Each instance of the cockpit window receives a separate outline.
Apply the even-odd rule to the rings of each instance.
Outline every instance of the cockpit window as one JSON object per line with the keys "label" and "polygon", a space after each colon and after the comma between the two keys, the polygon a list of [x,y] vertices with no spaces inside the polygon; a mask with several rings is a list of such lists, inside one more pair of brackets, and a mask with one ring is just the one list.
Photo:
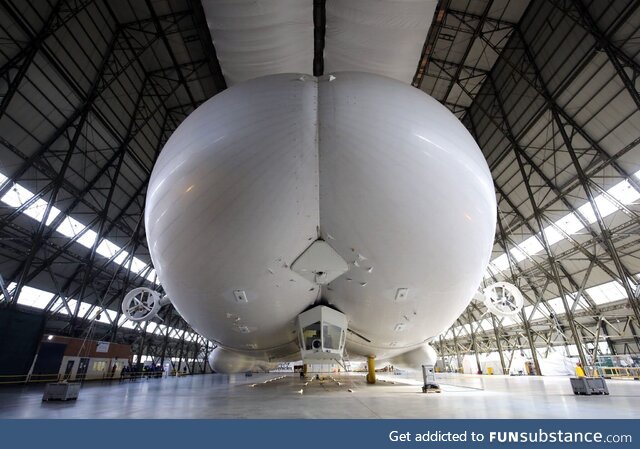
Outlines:
{"label": "cockpit window", "polygon": [[321,340],[321,325],[320,321],[319,321],[305,327],[303,331],[305,350],[319,349],[322,345]]}
{"label": "cockpit window", "polygon": [[341,338],[341,333],[342,329],[336,325],[330,324],[324,324],[323,329],[323,347],[326,349],[330,349],[337,350],[340,348]]}

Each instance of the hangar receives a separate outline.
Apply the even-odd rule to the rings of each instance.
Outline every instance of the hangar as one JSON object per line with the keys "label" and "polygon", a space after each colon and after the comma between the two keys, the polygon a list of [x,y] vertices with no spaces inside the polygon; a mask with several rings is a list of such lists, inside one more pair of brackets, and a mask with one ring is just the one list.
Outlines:
{"label": "hangar", "polygon": [[[638,90],[638,1],[540,0],[460,0],[376,2],[374,7],[363,1],[71,0],[1,1],[0,6],[0,373],[0,417],[276,417],[480,417],[489,404],[500,404],[495,417],[631,417],[639,411],[633,400],[640,376],[640,281],[638,201],[640,197],[640,94]],[[242,284],[210,285],[231,298],[199,313],[187,298],[190,287],[209,279],[234,279],[233,261],[206,252],[220,227],[159,238],[178,247],[172,260],[152,244],[150,224],[160,223],[165,212],[195,224],[201,216],[186,214],[167,192],[155,221],[145,220],[151,187],[180,187],[183,147],[174,143],[175,159],[168,160],[170,138],[182,123],[182,136],[193,137],[186,117],[220,103],[209,126],[225,143],[231,133],[254,136],[252,146],[263,152],[288,204],[298,204],[293,191],[307,187],[296,170],[274,156],[282,140],[269,145],[271,134],[307,138],[319,161],[319,197],[312,238],[301,221],[302,248],[273,254],[262,275],[284,276],[301,290],[285,328],[294,346],[299,339],[303,355],[291,358],[282,345],[270,353],[257,318],[236,311],[259,304],[261,296]],[[436,99],[476,142],[493,180],[495,227],[485,256],[470,255],[481,242],[479,219],[466,229],[446,216],[470,190],[482,190],[455,146],[443,167],[455,167],[435,185],[431,173],[407,192],[392,189],[417,178],[401,174],[422,164],[398,165],[394,153],[367,158],[367,152],[389,137],[377,123],[410,123],[414,135],[447,111],[403,101]],[[423,254],[406,262],[421,278],[407,278],[375,292],[377,274],[405,263],[355,235],[343,245],[343,227],[328,209],[355,192],[361,195],[335,214],[350,220],[348,211],[396,195],[381,210],[398,231],[375,231],[375,243],[388,241],[408,255],[413,247]],[[231,217],[229,229],[241,229],[243,188],[269,192],[258,171],[245,173],[240,161],[208,174],[205,200],[221,197],[211,217]],[[316,329],[300,325],[305,301],[346,315],[340,346],[326,348],[320,360],[306,368],[304,338]],[[428,343],[436,355],[431,362],[442,394],[421,394],[422,378],[368,349],[379,343],[393,361],[408,332],[429,333]],[[357,154],[331,165],[330,142],[352,142],[330,118],[346,117],[348,128],[374,137],[353,144],[364,153],[363,176],[339,173]],[[293,72],[306,87],[280,95],[311,97],[283,106],[268,95],[260,77]],[[578,366],[587,377],[606,378],[610,394],[588,399],[573,395],[569,378]],[[62,382],[83,385],[77,402],[42,403],[44,385]],[[333,307],[353,290],[390,308],[365,307],[359,323],[349,304]],[[522,297],[522,307],[491,300],[490,288],[501,282],[511,283]],[[477,278],[461,309],[448,302],[476,272]],[[435,332],[426,329],[430,312],[457,315]],[[214,327],[227,326],[244,346],[226,344]],[[128,312],[120,306],[135,287],[157,293],[128,298],[134,306]],[[346,182],[332,201],[325,174],[338,169],[330,185]],[[387,335],[399,335],[380,344],[372,334],[392,320]],[[162,154],[170,182],[152,176]],[[249,267],[255,245],[238,256],[239,267]],[[437,213],[412,216],[423,198]],[[244,365],[250,351],[261,351],[265,363]],[[238,174],[239,181],[216,191],[216,180]],[[135,314],[157,306],[151,320],[137,321]],[[253,406],[258,399],[274,406],[259,413]],[[170,272],[171,260],[188,273],[178,276]],[[459,263],[459,272],[446,271],[448,278],[433,274]],[[379,188],[367,190],[357,183],[372,179]],[[379,382],[369,386],[364,379],[367,368]],[[370,109],[361,105],[393,90]],[[202,268],[199,279],[186,281],[193,268]],[[240,352],[216,360],[229,347]],[[354,71],[376,76],[349,78]],[[381,76],[395,79],[388,89]],[[371,219],[367,208],[357,220]],[[260,212],[261,197],[250,209]],[[316,112],[303,121],[305,108]],[[191,296],[206,302],[201,290]],[[293,151],[305,146],[286,142]]]}

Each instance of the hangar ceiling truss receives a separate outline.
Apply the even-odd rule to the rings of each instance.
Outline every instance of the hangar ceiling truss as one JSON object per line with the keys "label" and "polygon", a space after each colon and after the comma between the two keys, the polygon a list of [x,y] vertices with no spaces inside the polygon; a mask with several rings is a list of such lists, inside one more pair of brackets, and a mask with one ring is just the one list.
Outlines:
{"label": "hangar ceiling truss", "polygon": [[[17,307],[26,287],[53,293],[38,307],[48,314],[48,328],[55,332],[101,339],[146,342],[145,326],[120,327],[125,322],[118,307],[125,291],[141,285],[156,286],[145,240],[143,214],[146,189],[155,158],[174,129],[198,105],[226,87],[208,33],[199,1],[150,2],[65,0],[29,2],[1,0],[0,7],[0,141],[3,156],[0,160],[0,199],[12,198],[15,204],[0,205],[0,265],[3,278],[3,302],[10,307]],[[190,328],[177,316],[170,320],[172,329],[184,336]],[[199,336],[188,343],[199,347],[210,344]],[[162,342],[169,333],[166,328],[153,334]],[[172,340],[184,342],[177,333]]]}
{"label": "hangar ceiling truss", "polygon": [[[640,175],[639,51],[640,1],[540,0],[440,0],[412,84],[435,97],[461,119],[481,146],[493,174],[499,206],[495,244],[483,285],[504,279],[519,286],[527,303],[517,318],[492,317],[482,303],[474,300],[454,325],[437,338],[434,345],[449,357],[498,351],[503,367],[508,367],[517,351],[529,351],[533,361],[559,346],[585,361],[603,351],[616,354],[640,351],[640,251]],[[163,311],[163,325],[125,326],[118,306],[125,292],[136,286],[157,287],[145,240],[143,216],[146,187],[156,157],[171,133],[194,108],[226,87],[199,0],[156,1],[50,0],[27,2],[0,0],[0,199],[11,199],[0,203],[0,279],[4,307],[27,307],[20,300],[30,288],[52,293],[38,307],[48,314],[48,328],[55,332],[136,343],[136,350],[155,357],[183,357],[202,362],[213,344],[192,333],[185,322],[169,308]],[[315,70],[321,72],[324,29],[321,2],[315,2]]]}
{"label": "hangar ceiling truss", "polygon": [[[537,356],[555,346],[565,346],[586,365],[603,350],[614,354],[640,351],[636,330],[640,319],[638,276],[638,212],[640,153],[637,148],[639,135],[637,42],[640,19],[637,1],[608,3],[576,0],[532,1],[519,22],[499,25],[508,33],[500,43],[492,42],[487,13],[496,3],[484,2],[485,10],[471,17],[476,26],[466,25],[471,36],[465,48],[490,48],[497,57],[491,69],[480,73],[478,58],[457,50],[458,60],[443,63],[441,39],[464,13],[445,10],[440,27],[431,29],[433,43],[421,87],[436,96],[463,120],[482,148],[492,171],[499,205],[496,241],[484,285],[503,280],[516,284],[523,292],[527,304],[517,319],[498,319],[488,314],[482,303],[474,301],[451,329],[435,343],[448,355],[526,349],[539,370]],[[452,95],[454,84],[459,94]],[[618,330],[623,321],[625,332]]]}

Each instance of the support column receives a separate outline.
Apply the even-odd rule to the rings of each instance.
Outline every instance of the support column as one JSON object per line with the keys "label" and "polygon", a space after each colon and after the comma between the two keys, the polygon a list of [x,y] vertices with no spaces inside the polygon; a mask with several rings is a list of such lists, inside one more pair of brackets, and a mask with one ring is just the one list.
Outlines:
{"label": "support column", "polygon": [[369,356],[367,359],[367,365],[368,369],[367,378],[367,383],[370,384],[375,384],[376,382],[375,369],[375,357]]}
{"label": "support column", "polygon": [[439,338],[439,346],[442,363],[442,371],[443,373],[446,372],[446,366],[444,348],[442,337],[442,335],[440,335]]}
{"label": "support column", "polygon": [[491,316],[494,333],[496,340],[497,351],[499,355],[502,370],[504,375],[508,375],[508,371],[507,367],[505,363],[504,356],[500,339],[500,335],[497,322],[494,315],[490,314]]}
{"label": "support column", "polygon": [[458,346],[457,337],[454,329],[452,327],[452,331],[454,343],[454,347],[457,363],[457,373],[463,373],[463,369],[461,356],[460,355]]}

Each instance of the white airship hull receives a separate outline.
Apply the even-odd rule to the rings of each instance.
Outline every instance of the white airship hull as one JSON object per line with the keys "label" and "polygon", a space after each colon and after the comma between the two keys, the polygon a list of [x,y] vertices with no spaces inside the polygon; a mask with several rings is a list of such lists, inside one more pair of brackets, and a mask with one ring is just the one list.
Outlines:
{"label": "white airship hull", "polygon": [[[145,221],[149,246],[155,268],[176,309],[195,330],[230,351],[265,360],[295,358],[298,353],[295,318],[298,314],[320,299],[345,313],[349,321],[348,354],[387,358],[412,350],[448,327],[465,308],[479,284],[490,255],[495,228],[496,203],[491,176],[481,152],[462,124],[445,108],[421,91],[384,77],[354,72],[325,76],[319,80],[311,76],[295,74],[274,75],[239,84],[206,102],[183,122],[165,146],[154,169],[148,190]],[[317,239],[325,240],[348,264],[348,271],[326,285],[318,285],[291,269],[291,265]]]}

